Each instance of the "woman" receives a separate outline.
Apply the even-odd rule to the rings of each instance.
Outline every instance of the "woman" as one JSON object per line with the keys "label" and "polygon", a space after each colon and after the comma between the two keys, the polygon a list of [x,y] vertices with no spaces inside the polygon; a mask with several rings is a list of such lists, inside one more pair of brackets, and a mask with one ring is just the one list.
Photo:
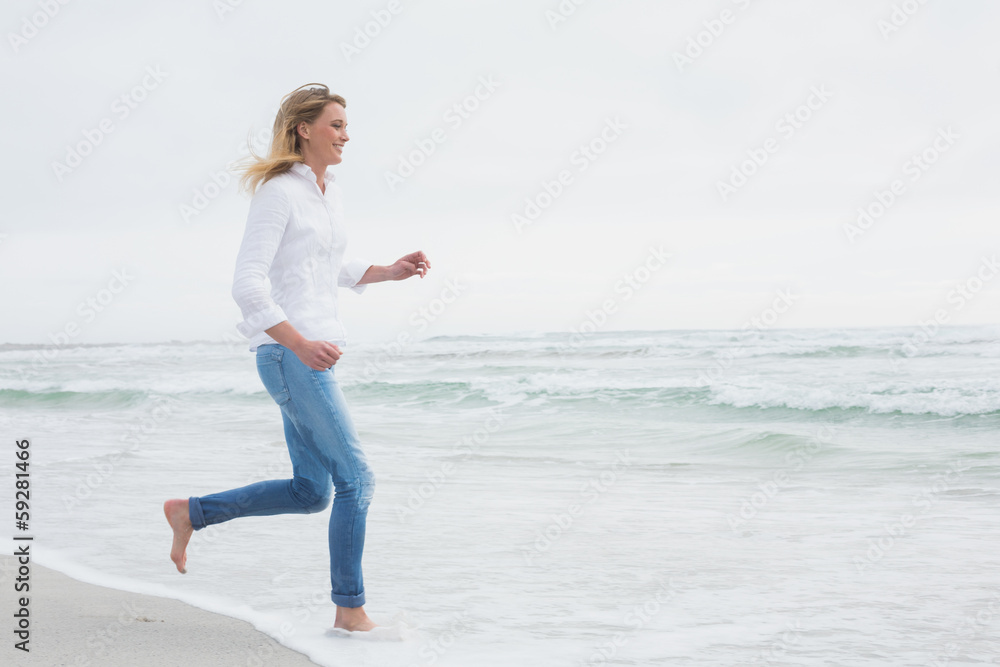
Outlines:
{"label": "woman", "polygon": [[425,275],[431,265],[422,251],[409,254],[388,266],[375,266],[356,260],[342,261],[346,243],[339,190],[328,167],[339,164],[348,138],[345,100],[320,84],[307,84],[284,97],[276,118],[269,155],[247,167],[242,184],[254,193],[236,266],[233,295],[245,318],[236,328],[250,339],[250,351],[256,351],[258,372],[269,394],[280,405],[293,473],[292,480],[270,480],[207,496],[168,500],[163,509],[174,534],[171,557],[180,573],[186,572],[186,548],[193,531],[237,517],[320,512],[329,505],[332,486],[336,488],[330,520],[331,598],[337,606],[335,627],[351,631],[366,631],[376,626],[363,610],[365,599],[361,564],[368,508],[375,482],[333,372],[346,336],[337,311],[337,286],[363,291],[366,284]]}

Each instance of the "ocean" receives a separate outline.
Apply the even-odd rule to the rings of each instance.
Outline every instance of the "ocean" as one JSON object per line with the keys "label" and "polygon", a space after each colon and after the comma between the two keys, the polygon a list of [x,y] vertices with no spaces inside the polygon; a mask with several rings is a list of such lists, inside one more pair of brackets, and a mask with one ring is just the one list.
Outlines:
{"label": "ocean", "polygon": [[[327,635],[335,612],[328,595],[327,514],[245,518],[198,531],[189,546],[188,575],[177,574],[169,558],[171,536],[160,507],[167,498],[201,495],[291,473],[278,409],[263,389],[246,346],[234,342],[82,346],[0,346],[0,420],[6,440],[8,489],[13,489],[14,439],[31,440],[31,526],[38,562],[90,582],[164,595],[246,620],[322,665],[853,665],[997,665],[1000,653],[1000,326],[973,327],[734,331],[660,331],[440,337],[395,346],[351,344],[335,368],[378,481],[369,514],[364,567],[368,614],[399,640],[370,642]],[[268,656],[249,651],[232,665],[268,665]],[[0,502],[4,517],[13,514],[13,491]]]}

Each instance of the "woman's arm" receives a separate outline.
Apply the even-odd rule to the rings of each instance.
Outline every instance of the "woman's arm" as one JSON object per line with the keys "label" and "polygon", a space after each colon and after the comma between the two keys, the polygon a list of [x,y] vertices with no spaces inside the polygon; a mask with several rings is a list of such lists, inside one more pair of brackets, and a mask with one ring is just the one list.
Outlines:
{"label": "woman's arm", "polygon": [[[339,347],[327,341],[309,341],[286,320],[264,330],[272,339],[291,350],[305,364],[315,370],[328,370],[343,355]],[[368,284],[393,280],[402,280],[418,274],[422,279],[430,267],[430,262],[421,250],[404,256],[389,266],[372,265],[366,271],[357,284]]]}
{"label": "woman's arm", "polygon": [[236,326],[248,339],[263,331],[280,344],[291,349],[304,364],[316,370],[327,370],[340,358],[341,352],[337,346],[325,341],[308,341],[289,323],[284,312],[272,299],[266,284],[267,276],[275,257],[288,221],[290,204],[284,190],[265,184],[252,199],[243,241],[237,259],[232,293],[244,316],[244,321]]}
{"label": "woman's arm", "polygon": [[238,331],[249,339],[261,332],[287,319],[281,307],[272,299],[267,286],[268,274],[277,252],[289,218],[290,204],[284,191],[272,182],[263,185],[252,198],[242,241],[237,258],[232,289],[232,295],[241,310],[244,320],[237,325]]}
{"label": "woman's arm", "polygon": [[315,370],[326,370],[333,366],[342,355],[339,347],[327,341],[309,341],[286,320],[265,330],[268,335],[278,343],[290,349],[306,365]]}
{"label": "woman's arm", "polygon": [[369,267],[357,284],[368,284],[396,280],[402,280],[418,274],[422,279],[431,266],[425,254],[420,250],[405,256],[388,266],[373,265]]}

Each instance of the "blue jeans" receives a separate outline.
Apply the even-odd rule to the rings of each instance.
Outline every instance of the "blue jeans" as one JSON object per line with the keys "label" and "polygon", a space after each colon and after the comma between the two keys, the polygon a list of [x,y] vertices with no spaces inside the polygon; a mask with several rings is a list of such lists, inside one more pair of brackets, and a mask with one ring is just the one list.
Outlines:
{"label": "blue jeans", "polygon": [[292,351],[282,345],[268,344],[257,347],[257,369],[266,389],[281,409],[287,445],[293,468],[293,478],[289,480],[270,480],[219,493],[189,499],[189,515],[195,530],[239,517],[322,512],[330,503],[332,486],[336,489],[329,525],[329,539],[332,601],[338,606],[359,607],[365,604],[361,562],[365,539],[367,511],[374,492],[374,479],[332,368],[326,371],[316,371],[303,364]]}

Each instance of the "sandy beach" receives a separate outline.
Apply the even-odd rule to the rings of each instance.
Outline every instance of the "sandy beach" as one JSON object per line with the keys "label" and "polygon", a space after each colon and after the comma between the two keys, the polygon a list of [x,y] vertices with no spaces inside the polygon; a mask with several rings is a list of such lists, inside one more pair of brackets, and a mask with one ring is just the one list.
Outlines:
{"label": "sandy beach", "polygon": [[97,667],[258,666],[306,666],[315,664],[303,655],[278,644],[246,622],[205,611],[175,600],[126,592],[80,582],[61,573],[32,563],[30,601],[30,652],[26,653],[13,646],[19,640],[11,631],[17,604],[12,586],[16,576],[15,559],[4,554],[0,559],[0,579],[3,583],[3,615],[9,622],[0,654],[0,664],[19,667]]}

